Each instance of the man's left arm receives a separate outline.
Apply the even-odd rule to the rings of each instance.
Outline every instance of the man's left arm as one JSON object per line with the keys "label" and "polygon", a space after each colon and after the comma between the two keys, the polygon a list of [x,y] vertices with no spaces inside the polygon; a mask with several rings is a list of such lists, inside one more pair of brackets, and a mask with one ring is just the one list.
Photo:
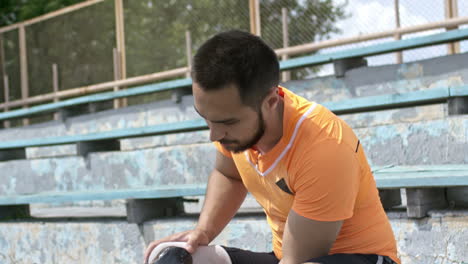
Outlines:
{"label": "man's left arm", "polygon": [[329,222],[312,220],[302,216],[291,210],[288,216],[283,236],[283,244],[282,249],[283,253],[283,257],[280,264],[296,264],[305,262],[310,259],[327,255],[336,239],[341,228],[343,221],[337,221]]}
{"label": "man's left arm", "polygon": [[294,201],[283,230],[282,249],[282,259],[280,264],[297,264],[305,262],[310,259],[328,255],[340,232],[344,221],[352,217],[360,183],[360,166],[354,150],[345,144],[339,144],[334,140],[328,140],[309,146],[305,146],[301,153],[308,153],[308,155],[297,159],[297,162],[291,165],[296,169],[291,171],[290,187],[294,194]]}

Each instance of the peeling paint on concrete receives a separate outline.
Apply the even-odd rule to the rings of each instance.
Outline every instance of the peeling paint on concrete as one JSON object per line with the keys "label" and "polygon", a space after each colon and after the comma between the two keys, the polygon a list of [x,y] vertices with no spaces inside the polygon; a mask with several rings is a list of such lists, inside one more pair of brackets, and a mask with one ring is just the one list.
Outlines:
{"label": "peeling paint on concrete", "polygon": [[403,64],[398,70],[398,74],[399,78],[406,79],[414,79],[419,78],[424,76],[424,69],[422,65],[418,63],[411,63],[407,64]]}
{"label": "peeling paint on concrete", "polygon": [[68,144],[64,145],[54,146],[36,147],[26,148],[26,157],[29,159],[47,158],[50,157],[72,156],[76,156],[77,154],[76,144]]}
{"label": "peeling paint on concrete", "polygon": [[[86,159],[82,157],[67,157],[0,162],[0,171],[9,171],[9,174],[0,174],[0,179],[4,183],[0,188],[1,194],[26,193],[41,191],[56,191],[123,188],[144,187],[165,184],[205,183],[214,165],[215,149],[211,143],[176,145],[125,151],[119,151],[92,153]],[[455,116],[444,119],[381,125],[354,129],[360,139],[371,164],[376,166],[397,165],[439,164],[454,164],[467,162],[468,157],[468,143],[466,133],[468,126],[468,116]]]}
{"label": "peeling paint on concrete", "polygon": [[401,257],[403,263],[462,263],[468,261],[468,253],[465,248],[468,248],[468,219],[465,215],[464,217],[450,217],[432,218],[420,220],[415,220],[403,219],[399,221],[391,221],[392,227],[395,233],[397,239]]}
{"label": "peeling paint on concrete", "polygon": [[[146,239],[146,244],[155,239],[159,239],[177,232],[181,232],[196,227],[197,216],[158,219],[144,223],[141,228],[143,235],[138,226],[121,221],[83,222],[78,221],[66,222],[14,222],[10,223],[0,222],[0,263],[97,263],[141,263]],[[399,253],[403,263],[408,264],[449,263],[461,264],[468,261],[468,252],[464,249],[468,248],[468,212],[453,215],[448,213],[439,213],[435,216],[417,220],[389,214],[390,222],[396,236]],[[271,232],[263,215],[242,216],[238,215],[212,243],[222,245],[247,249],[259,252],[271,252]]]}
{"label": "peeling paint on concrete", "polygon": [[457,116],[439,120],[433,120],[415,123],[407,123],[393,124],[375,127],[361,128],[354,130],[361,140],[371,164],[379,166],[394,165],[443,164],[457,164],[466,162],[466,158],[468,155],[468,142],[464,132],[467,127],[466,123],[468,116]]}
{"label": "peeling paint on concrete", "polygon": [[0,223],[0,237],[6,238],[7,244],[0,243],[0,263],[96,263],[140,263],[143,256],[144,243],[139,235],[138,226],[121,222],[97,223],[56,223],[39,222],[35,223]]}
{"label": "peeling paint on concrete", "polygon": [[[334,101],[363,96],[368,96],[420,90],[435,87],[442,87],[464,85],[468,84],[468,54],[458,54],[452,56],[442,57],[408,64],[358,68],[347,72],[346,77],[338,79],[331,76],[298,81],[291,81],[283,85],[308,99],[319,102]],[[106,111],[69,118],[65,123],[54,121],[36,125],[32,125],[25,128],[0,129],[0,140],[9,140],[81,134],[127,128],[138,127],[198,118],[197,114],[193,108],[191,96],[184,96],[181,104],[175,104],[170,100]]]}
{"label": "peeling paint on concrete", "polygon": [[[85,158],[76,156],[75,145],[27,149],[27,155],[30,160],[0,162],[0,176],[0,195],[46,191],[128,188],[181,183],[205,183],[214,162],[214,146],[208,142],[208,131],[121,140],[123,151],[94,153]],[[144,224],[141,228],[122,221],[97,220],[93,222],[0,222],[0,263],[141,263],[145,242],[194,227],[196,217],[180,217],[155,220]],[[447,106],[443,104],[425,106],[356,114],[342,116],[356,130],[372,165],[405,165],[457,163],[468,163],[468,115],[447,117]],[[311,80],[293,81],[283,84],[288,88],[307,98],[318,102],[343,100],[354,97],[413,91],[431,88],[464,85],[468,84],[468,53],[408,64],[352,69],[341,80],[330,76]],[[26,127],[0,130],[0,140],[14,140],[79,134],[160,124],[199,118],[193,108],[191,96],[184,96],[181,104],[175,104],[170,100],[108,111],[70,118],[64,123],[55,121]],[[417,220],[402,218],[392,218],[391,223],[396,235],[403,263],[468,263],[468,215],[458,216],[445,215]],[[215,243],[261,251],[271,251],[271,233],[263,217],[237,217],[215,241]],[[123,206],[124,200],[79,202],[72,205],[102,207]]]}

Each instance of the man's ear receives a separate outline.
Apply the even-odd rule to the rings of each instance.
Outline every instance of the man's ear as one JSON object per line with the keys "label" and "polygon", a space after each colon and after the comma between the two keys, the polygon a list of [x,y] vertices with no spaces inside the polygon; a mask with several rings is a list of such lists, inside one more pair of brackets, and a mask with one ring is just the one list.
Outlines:
{"label": "man's ear", "polygon": [[268,108],[264,110],[269,110],[276,109],[276,107],[278,107],[280,101],[280,97],[278,93],[278,89],[279,88],[276,87],[272,88],[266,97],[264,101],[264,107]]}

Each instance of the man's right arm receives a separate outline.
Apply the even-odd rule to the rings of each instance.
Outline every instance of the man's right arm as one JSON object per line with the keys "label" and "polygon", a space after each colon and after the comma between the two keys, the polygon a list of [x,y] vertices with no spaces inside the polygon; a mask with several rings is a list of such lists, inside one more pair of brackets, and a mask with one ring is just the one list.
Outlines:
{"label": "man's right arm", "polygon": [[204,231],[211,242],[224,228],[234,216],[240,207],[246,196],[247,192],[232,158],[228,158],[218,151],[216,158],[216,163],[215,168],[210,176],[204,203],[196,229]]}
{"label": "man's right arm", "polygon": [[228,158],[218,151],[216,155],[215,169],[212,172],[209,178],[204,203],[197,226],[194,230],[187,231],[171,235],[171,236],[154,241],[147,246],[144,258],[146,263],[151,252],[157,245],[166,242],[180,241],[187,242],[187,250],[191,253],[195,252],[199,245],[207,245],[220,233],[233,217],[240,207],[246,196],[247,192],[232,158]]}

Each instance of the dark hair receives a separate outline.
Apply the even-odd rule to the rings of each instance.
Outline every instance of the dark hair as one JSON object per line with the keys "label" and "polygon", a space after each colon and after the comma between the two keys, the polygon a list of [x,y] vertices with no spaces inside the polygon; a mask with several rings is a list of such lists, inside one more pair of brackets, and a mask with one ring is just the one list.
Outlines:
{"label": "dark hair", "polygon": [[273,49],[268,46],[265,42],[258,37],[249,33],[237,30],[233,30],[220,33],[207,40],[199,49],[194,58],[192,77],[205,91],[221,89],[227,85],[234,84],[238,87],[242,103],[257,109],[262,101],[271,89],[279,84],[279,65],[277,57]]}

